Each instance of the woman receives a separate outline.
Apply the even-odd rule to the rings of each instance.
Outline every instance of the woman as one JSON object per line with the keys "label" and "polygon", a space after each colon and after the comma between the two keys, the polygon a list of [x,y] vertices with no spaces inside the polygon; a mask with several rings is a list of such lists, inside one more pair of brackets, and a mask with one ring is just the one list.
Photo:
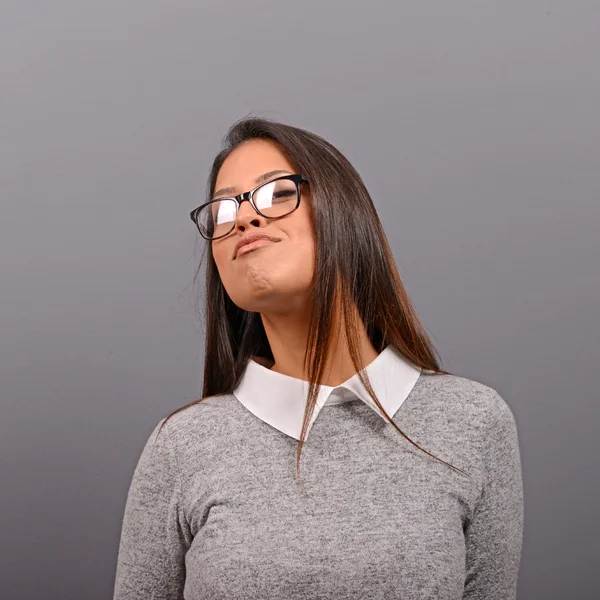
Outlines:
{"label": "woman", "polygon": [[515,598],[522,543],[523,497],[519,445],[513,412],[499,394],[488,386],[441,370],[435,352],[403,288],[384,231],[362,179],[344,156],[329,143],[308,131],[252,116],[233,124],[211,169],[208,201],[190,213],[209,251],[206,281],[207,319],[203,398],[175,411],[156,425],[139,459],[128,494],[121,534],[114,599],[279,599],[403,598],[505,600]]}

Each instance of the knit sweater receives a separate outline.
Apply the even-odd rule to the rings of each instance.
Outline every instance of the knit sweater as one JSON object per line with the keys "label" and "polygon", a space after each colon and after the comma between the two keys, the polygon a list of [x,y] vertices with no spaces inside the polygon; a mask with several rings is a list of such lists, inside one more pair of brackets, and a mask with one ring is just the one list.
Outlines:
{"label": "knit sweater", "polygon": [[416,448],[360,398],[323,406],[301,451],[301,490],[296,481],[297,440],[256,417],[233,393],[211,397],[172,416],[158,436],[162,418],[149,436],[133,474],[123,518],[113,600],[304,599],[515,600],[523,536],[523,492],[519,444],[514,416],[508,405],[493,388],[463,377],[422,372],[392,418],[401,430],[425,450],[471,475],[465,476]]}

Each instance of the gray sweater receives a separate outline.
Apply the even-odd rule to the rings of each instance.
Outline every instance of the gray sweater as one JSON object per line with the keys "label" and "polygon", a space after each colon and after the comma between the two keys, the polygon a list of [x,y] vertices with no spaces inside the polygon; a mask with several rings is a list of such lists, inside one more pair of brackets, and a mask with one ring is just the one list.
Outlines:
{"label": "gray sweater", "polygon": [[302,450],[301,466],[302,494],[295,479],[297,441],[260,420],[230,394],[210,398],[171,417],[158,437],[159,422],[150,435],[134,472],[124,511],[113,600],[298,599],[515,600],[523,536],[523,487],[516,423],[509,406],[494,389],[463,377],[423,373],[392,419],[405,434],[433,455],[471,474],[469,479],[414,447],[360,399],[323,407]]}

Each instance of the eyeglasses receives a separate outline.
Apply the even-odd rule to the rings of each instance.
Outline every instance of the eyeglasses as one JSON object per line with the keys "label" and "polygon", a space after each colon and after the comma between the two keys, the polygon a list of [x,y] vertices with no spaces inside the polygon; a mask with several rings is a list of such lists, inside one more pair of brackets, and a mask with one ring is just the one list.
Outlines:
{"label": "eyeglasses", "polygon": [[216,199],[208,202],[191,211],[190,216],[196,225],[200,233],[205,239],[214,240],[229,234],[234,228],[238,211],[243,201],[248,200],[256,212],[262,216],[271,219],[280,218],[289,214],[299,207],[301,196],[300,187],[302,183],[308,183],[308,179],[302,174],[283,175],[262,184],[250,191],[242,193],[234,197]]}

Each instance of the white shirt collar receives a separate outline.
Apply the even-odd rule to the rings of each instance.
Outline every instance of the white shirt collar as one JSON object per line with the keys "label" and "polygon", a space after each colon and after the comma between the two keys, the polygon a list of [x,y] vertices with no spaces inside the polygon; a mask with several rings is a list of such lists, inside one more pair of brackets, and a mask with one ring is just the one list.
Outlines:
{"label": "white shirt collar", "polygon": [[[291,376],[272,371],[251,358],[248,363],[239,383],[233,392],[235,397],[252,413],[266,423],[299,441],[308,390],[308,382]],[[421,372],[421,368],[406,359],[391,343],[365,368],[376,396],[388,414],[393,417],[413,388]],[[309,426],[309,431],[323,406],[360,399],[384,419],[381,412],[377,407],[360,381],[357,373],[345,382],[335,387],[322,385]]]}

